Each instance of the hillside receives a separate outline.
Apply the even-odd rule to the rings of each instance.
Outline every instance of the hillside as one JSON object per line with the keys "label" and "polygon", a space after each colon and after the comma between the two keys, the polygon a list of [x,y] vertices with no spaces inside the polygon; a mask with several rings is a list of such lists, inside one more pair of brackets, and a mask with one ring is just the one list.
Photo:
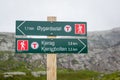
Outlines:
{"label": "hillside", "polygon": [[[63,68],[77,70],[85,69],[90,70],[102,72],[111,72],[120,70],[120,28],[116,28],[111,30],[105,31],[100,31],[92,32],[88,32],[88,46],[89,50],[88,54],[58,54],[57,57],[57,62],[58,68]],[[15,37],[14,33],[4,33],[0,32],[0,63],[2,63],[4,61],[8,61],[12,58],[13,61],[23,61],[23,63],[19,63],[22,65],[27,67],[28,68],[24,67],[29,70],[33,70],[37,68],[38,69],[45,69],[46,61],[46,54],[16,54],[14,53],[15,45]],[[0,69],[3,69],[2,66],[3,65],[0,65]],[[12,68],[12,66],[16,66],[15,65],[11,65],[11,70]]]}

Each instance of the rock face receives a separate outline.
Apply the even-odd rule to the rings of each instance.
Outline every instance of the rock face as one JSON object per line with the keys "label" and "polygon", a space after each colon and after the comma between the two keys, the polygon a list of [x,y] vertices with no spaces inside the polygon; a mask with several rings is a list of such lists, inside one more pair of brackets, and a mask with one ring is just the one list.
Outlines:
{"label": "rock face", "polygon": [[15,38],[13,33],[4,33],[0,32],[0,51],[16,51],[14,50],[15,46]]}
{"label": "rock face", "polygon": [[[59,68],[67,68],[75,70],[85,69],[97,71],[104,72],[110,72],[120,70],[120,28],[117,28],[107,31],[92,32],[88,32],[88,50],[89,48],[88,54],[58,54],[57,57],[57,64]],[[13,33],[0,33],[0,51],[14,51],[15,44],[15,40],[14,35]],[[42,66],[45,66],[46,64],[46,55],[40,54],[32,54],[28,56],[31,56],[30,59],[27,59],[29,62],[33,62],[37,60],[41,60]],[[18,58],[18,59],[21,58],[20,55],[14,56]],[[24,56],[27,56],[25,53]],[[33,65],[35,65],[34,62]],[[24,58],[26,59],[26,57]]]}
{"label": "rock face", "polygon": [[47,74],[46,71],[39,71],[37,72],[31,72],[31,74],[35,77],[39,77]]}

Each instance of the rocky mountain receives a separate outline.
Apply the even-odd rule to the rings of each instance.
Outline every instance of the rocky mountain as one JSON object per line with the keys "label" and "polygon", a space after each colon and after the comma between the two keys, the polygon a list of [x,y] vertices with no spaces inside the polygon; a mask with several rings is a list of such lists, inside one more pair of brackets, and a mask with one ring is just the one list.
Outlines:
{"label": "rocky mountain", "polygon": [[[85,69],[97,71],[104,72],[120,71],[120,26],[119,28],[115,28],[111,30],[106,31],[102,31],[88,32],[88,50],[89,48],[88,54],[57,54],[57,62],[58,68],[67,68],[75,70]],[[20,60],[25,61],[29,63],[30,64],[27,64],[32,66],[32,68],[39,67],[45,67],[46,65],[46,54],[16,54],[14,53],[15,45],[15,37],[14,33],[2,33],[1,31],[0,36],[0,51],[11,51],[13,53],[12,56],[13,58],[14,56],[15,60]],[[5,55],[0,56],[0,61],[9,59],[9,54]],[[38,64],[42,63],[41,64],[41,65]]]}
{"label": "rocky mountain", "polygon": [[0,32],[0,51],[14,51],[15,43],[14,45],[15,41],[15,38],[14,33],[12,33]]}

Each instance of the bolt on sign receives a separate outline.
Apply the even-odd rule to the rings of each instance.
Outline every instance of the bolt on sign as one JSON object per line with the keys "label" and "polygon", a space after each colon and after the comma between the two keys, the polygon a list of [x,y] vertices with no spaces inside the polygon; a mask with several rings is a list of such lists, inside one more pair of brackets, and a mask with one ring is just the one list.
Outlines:
{"label": "bolt on sign", "polygon": [[[53,39],[47,38],[16,38],[16,45],[15,52],[18,53],[86,53],[88,52],[87,39],[87,23],[85,22],[61,22],[39,21],[16,21],[16,36],[48,36],[65,36],[66,38],[57,38]],[[68,37],[73,37],[73,36],[77,38],[67,38]]]}

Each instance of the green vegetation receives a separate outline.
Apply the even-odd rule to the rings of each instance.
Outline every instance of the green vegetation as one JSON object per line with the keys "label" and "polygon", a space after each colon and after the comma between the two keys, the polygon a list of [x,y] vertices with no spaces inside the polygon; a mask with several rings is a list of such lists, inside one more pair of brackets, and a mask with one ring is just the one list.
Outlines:
{"label": "green vegetation", "polygon": [[[31,62],[27,62],[24,58],[29,59],[31,59],[30,57],[32,56],[30,55],[21,54],[19,55],[14,55],[14,53],[9,51],[5,51],[7,52],[0,52],[0,80],[46,80],[46,75],[43,76],[43,75],[39,77],[34,77],[31,73],[31,71],[44,71],[46,70],[42,67],[44,66],[37,67],[40,63],[40,61]],[[68,69],[58,69],[57,72],[57,80],[120,80],[120,72],[115,72],[108,74],[96,72],[95,71],[83,70],[76,71]],[[3,73],[6,72],[17,72],[15,71],[25,72],[26,74],[26,76],[22,75],[21,76],[19,75],[15,75],[12,77],[7,77],[5,78]],[[73,59],[72,64],[76,64],[77,62],[78,61],[74,60]],[[18,57],[19,59],[16,58]],[[35,65],[32,65],[33,64]]]}
{"label": "green vegetation", "polygon": [[[44,66],[37,67],[42,63],[38,60],[37,62],[37,60],[32,62],[29,62],[30,58],[31,60],[31,55],[29,54],[25,55],[27,54],[16,54],[12,52],[8,51],[0,51],[0,73],[6,72],[19,71],[23,72],[22,71],[24,72],[37,71],[43,70],[42,71],[46,69],[42,67]],[[29,59],[28,61],[26,60]]]}
{"label": "green vegetation", "polygon": [[[92,71],[86,70],[75,71],[71,70],[64,69],[62,70],[58,70],[57,79],[58,80],[120,80],[120,72],[116,72],[109,74],[105,74]],[[0,74],[0,80],[46,80],[46,76],[35,77],[33,76],[29,73],[28,72],[26,76],[17,76],[6,78],[3,77],[3,74]]]}
{"label": "green vegetation", "polygon": [[57,74],[58,80],[120,80],[120,72],[115,72],[108,74],[96,72],[87,70],[82,70],[76,71],[63,69],[62,70],[58,70],[58,76]]}
{"label": "green vegetation", "polygon": [[15,60],[12,54],[14,53],[7,51],[5,52],[0,52],[0,58],[1,56],[0,65],[0,73],[14,71],[23,71],[27,72],[28,71],[25,67],[25,65],[26,65],[24,61]]}
{"label": "green vegetation", "polygon": [[109,74],[105,74],[102,79],[103,80],[120,80],[120,72],[116,72]]}
{"label": "green vegetation", "polygon": [[94,77],[94,80],[98,79],[97,78],[98,75],[99,77],[100,73],[87,70],[74,71],[72,70],[64,70],[62,71],[58,71],[58,77],[57,75],[58,79],[59,80],[92,80]]}
{"label": "green vegetation", "polygon": [[31,74],[27,74],[26,76],[17,76],[16,74],[16,76],[4,78],[3,75],[0,75],[0,80],[46,80],[46,76],[36,77],[32,76]]}

